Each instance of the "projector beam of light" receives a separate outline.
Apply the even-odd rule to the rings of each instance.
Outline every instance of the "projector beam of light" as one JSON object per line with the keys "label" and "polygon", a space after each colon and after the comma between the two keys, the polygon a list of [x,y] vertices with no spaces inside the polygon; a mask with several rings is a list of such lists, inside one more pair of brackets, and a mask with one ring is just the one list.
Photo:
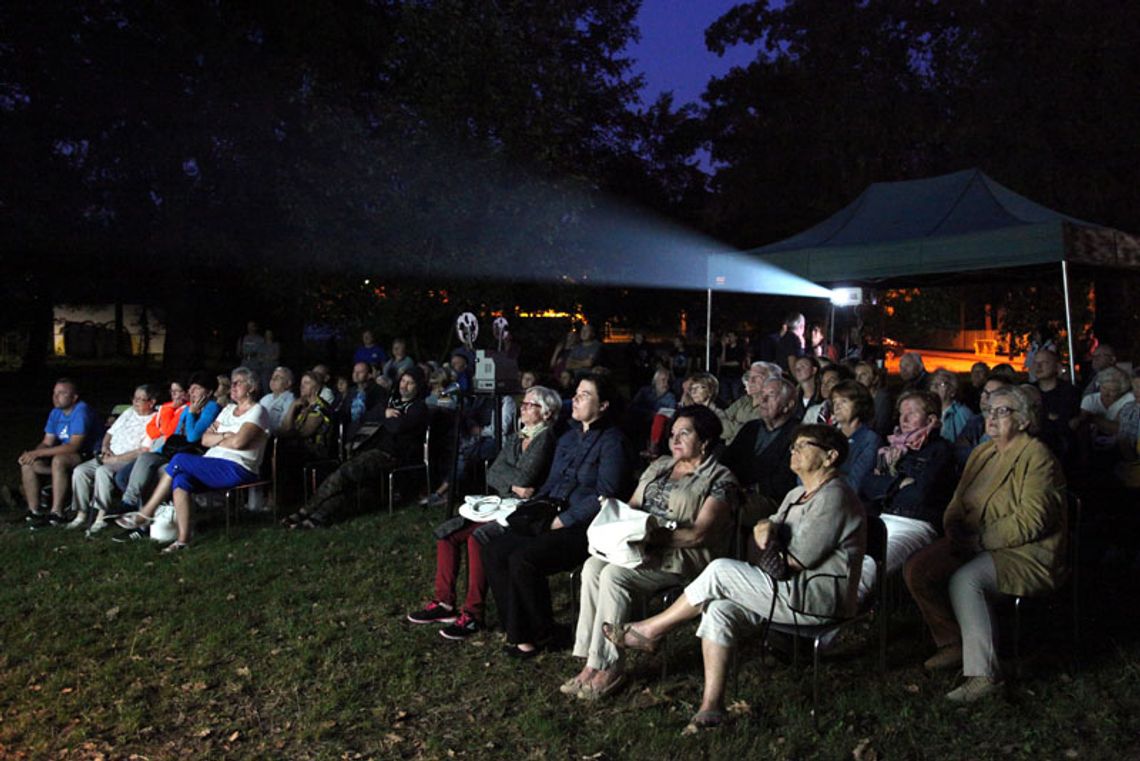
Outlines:
{"label": "projector beam of light", "polygon": [[708,265],[708,287],[714,290],[749,293],[758,293],[826,299],[832,300],[833,291],[761,260],[757,257],[734,253],[710,255]]}

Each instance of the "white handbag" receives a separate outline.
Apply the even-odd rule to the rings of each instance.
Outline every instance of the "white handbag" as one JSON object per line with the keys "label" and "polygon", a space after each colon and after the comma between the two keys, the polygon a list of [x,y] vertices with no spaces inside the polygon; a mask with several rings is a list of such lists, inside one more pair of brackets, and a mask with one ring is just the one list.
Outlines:
{"label": "white handbag", "polygon": [[175,509],[173,503],[167,502],[159,505],[153,517],[149,534],[150,539],[158,542],[167,543],[176,540],[178,536]]}
{"label": "white handbag", "polygon": [[602,507],[587,529],[590,554],[610,563],[631,569],[640,567],[646,560],[645,540],[649,532],[657,526],[657,519],[646,511],[638,510],[614,498],[602,499]]}

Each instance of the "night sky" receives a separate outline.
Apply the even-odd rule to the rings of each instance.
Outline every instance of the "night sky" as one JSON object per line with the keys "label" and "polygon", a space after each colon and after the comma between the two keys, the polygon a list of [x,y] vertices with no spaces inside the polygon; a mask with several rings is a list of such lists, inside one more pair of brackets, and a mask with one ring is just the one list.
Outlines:
{"label": "night sky", "polygon": [[747,64],[755,55],[751,48],[740,46],[728,49],[723,57],[718,57],[705,47],[704,36],[706,27],[742,0],[645,0],[637,20],[642,34],[641,42],[630,48],[630,56],[635,59],[634,71],[645,74],[646,86],[641,97],[646,104],[651,103],[661,91],[670,90],[674,92],[676,105],[698,100],[710,77],[722,75],[732,67]]}

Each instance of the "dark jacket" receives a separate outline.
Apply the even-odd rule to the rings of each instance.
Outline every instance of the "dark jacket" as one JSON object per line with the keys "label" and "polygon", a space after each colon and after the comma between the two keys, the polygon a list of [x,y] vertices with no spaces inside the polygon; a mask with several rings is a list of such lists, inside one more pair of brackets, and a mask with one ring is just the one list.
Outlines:
{"label": "dark jacket", "polygon": [[[865,477],[860,495],[868,504],[868,512],[878,514],[879,512],[926,521],[941,531],[943,513],[955,489],[956,477],[953,446],[933,431],[921,449],[909,451],[897,463],[897,475],[871,473]],[[907,476],[915,482],[904,488],[898,487]]]}
{"label": "dark jacket", "polygon": [[756,441],[765,423],[758,418],[745,424],[721,457],[721,462],[731,470],[743,487],[747,488],[755,486],[759,493],[779,504],[787,493],[796,485],[797,478],[790,468],[789,448],[792,442],[792,434],[800,423],[794,416],[776,430],[776,434],[760,452],[756,452]]}
{"label": "dark jacket", "polygon": [[504,440],[502,450],[489,469],[486,478],[488,487],[499,495],[511,496],[511,486],[534,487],[544,482],[547,476],[556,444],[554,431],[548,426],[536,435],[525,452],[522,447],[522,440],[518,432],[509,433]]}
{"label": "dark jacket", "polygon": [[553,497],[566,500],[570,505],[560,516],[563,526],[590,522],[600,509],[598,497],[615,497],[622,499],[629,497],[626,483],[627,473],[630,469],[625,439],[618,428],[603,420],[598,421],[585,432],[578,421],[571,421],[569,430],[559,438],[547,480],[535,495]]}

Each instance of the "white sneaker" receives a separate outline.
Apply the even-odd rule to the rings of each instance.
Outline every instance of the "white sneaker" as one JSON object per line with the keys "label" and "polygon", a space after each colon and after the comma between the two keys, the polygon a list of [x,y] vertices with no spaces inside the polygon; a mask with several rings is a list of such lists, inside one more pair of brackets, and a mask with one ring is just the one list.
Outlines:
{"label": "white sneaker", "polygon": [[88,529],[86,533],[86,536],[90,537],[106,528],[108,524],[106,520],[102,518],[97,518]]}
{"label": "white sneaker", "polygon": [[972,703],[996,693],[1000,693],[1004,687],[1004,683],[999,680],[995,680],[985,676],[966,677],[965,683],[945,695],[947,699],[956,703]]}
{"label": "white sneaker", "polygon": [[87,523],[87,516],[85,512],[79,512],[72,521],[67,524],[65,528],[71,530],[82,528]]}

